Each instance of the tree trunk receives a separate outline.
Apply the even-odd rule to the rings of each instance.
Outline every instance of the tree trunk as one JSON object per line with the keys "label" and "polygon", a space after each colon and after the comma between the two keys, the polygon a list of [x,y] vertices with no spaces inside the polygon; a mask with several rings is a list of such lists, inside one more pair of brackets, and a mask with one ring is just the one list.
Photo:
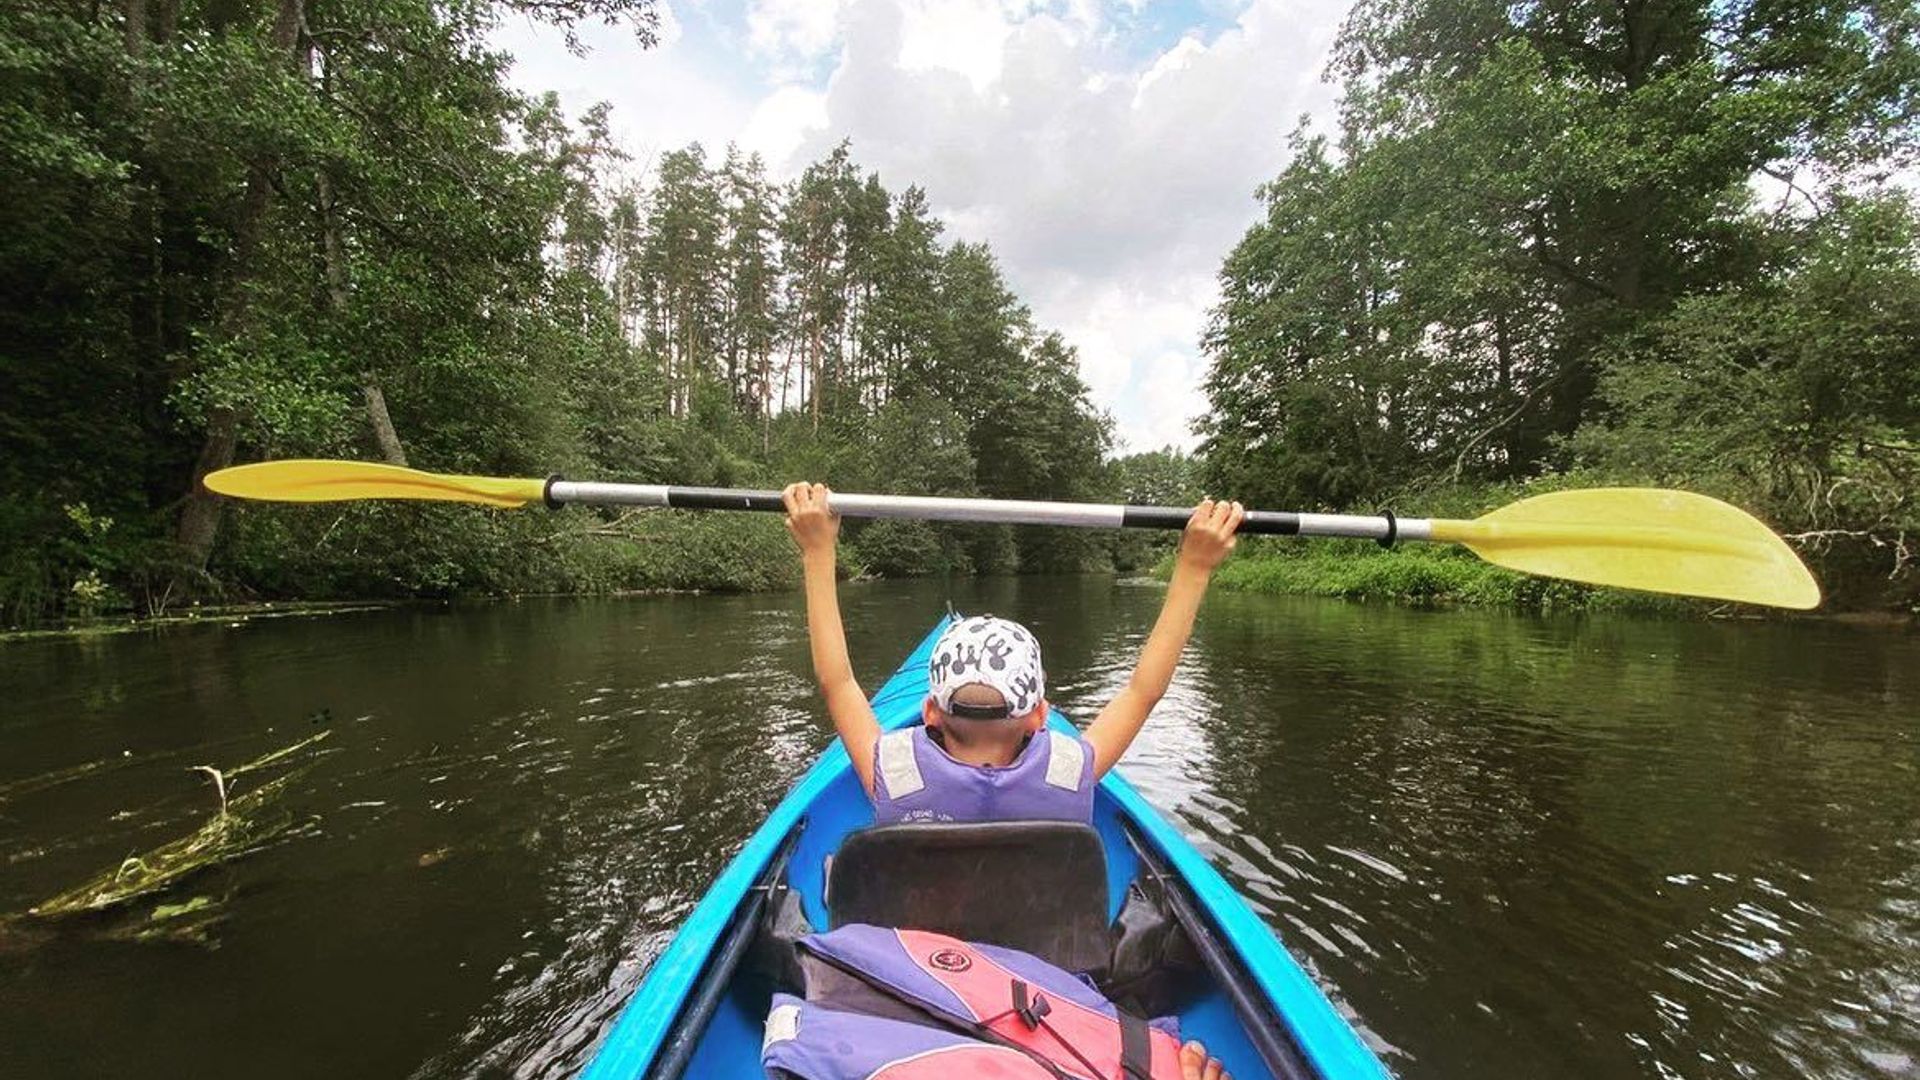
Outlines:
{"label": "tree trunk", "polygon": [[[167,202],[161,189],[162,172],[152,168],[146,140],[135,138],[127,153],[136,180],[127,186],[126,253],[128,261],[129,302],[126,307],[130,340],[135,343],[142,413],[161,411],[148,404],[162,402],[168,393],[167,332],[161,213]],[[151,31],[153,20],[148,0],[123,0],[123,48],[130,61],[126,105],[131,115],[138,115],[143,107],[148,73],[144,61],[153,43]],[[149,420],[149,431],[166,431],[170,416]]]}
{"label": "tree trunk", "polygon": [[402,445],[390,417],[383,393],[378,383],[370,380],[362,386],[367,412],[376,443],[383,459],[390,464],[406,466],[408,462]]}
{"label": "tree trunk", "polygon": [[812,369],[811,390],[812,431],[818,432],[821,414],[821,389],[823,368],[824,336],[823,329],[817,323],[809,347]]}
{"label": "tree trunk", "polygon": [[[221,498],[207,490],[202,482],[205,475],[232,463],[240,419],[232,408],[221,405],[210,412],[205,442],[197,461],[175,536],[183,560],[193,579],[202,571],[217,537],[222,505]],[[247,285],[254,272],[255,259],[270,202],[275,161],[265,155],[249,164],[245,191],[235,223],[233,252],[228,276],[230,289],[224,314],[225,334],[229,339],[240,337],[250,319]],[[270,35],[270,44],[293,64],[298,60],[297,46],[303,15],[303,0],[281,0]]]}
{"label": "tree trunk", "polygon": [[[316,192],[322,219],[322,252],[329,308],[336,318],[343,316],[350,299],[347,257],[340,224],[337,196],[329,175],[324,167],[316,172]],[[382,389],[376,377],[370,373],[364,375],[361,387],[370,426],[376,446],[383,460],[391,464],[406,466],[408,462],[403,447],[391,418]]]}
{"label": "tree trunk", "polygon": [[129,57],[137,61],[144,56],[149,38],[147,0],[124,0],[123,6],[124,22],[123,30],[125,51]]}
{"label": "tree trunk", "polygon": [[[223,500],[204,487],[203,480],[208,473],[227,467],[232,463],[238,428],[238,417],[230,407],[218,407],[209,414],[207,436],[193,471],[192,487],[187,497],[177,529],[176,538],[192,578],[202,570],[217,537]],[[190,587],[194,582],[189,580],[181,583]]]}
{"label": "tree trunk", "polygon": [[337,198],[329,175],[323,167],[316,174],[316,191],[322,218],[322,251],[329,304],[334,314],[343,313],[349,301],[347,264],[337,207]]}

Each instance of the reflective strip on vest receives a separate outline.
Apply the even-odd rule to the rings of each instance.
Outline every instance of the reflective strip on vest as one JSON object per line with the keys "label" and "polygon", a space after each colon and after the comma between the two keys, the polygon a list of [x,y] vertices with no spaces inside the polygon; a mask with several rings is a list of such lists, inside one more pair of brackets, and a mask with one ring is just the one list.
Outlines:
{"label": "reflective strip on vest", "polygon": [[798,1036],[799,1017],[801,1006],[796,1003],[777,1004],[771,1009],[764,1028],[762,1050],[763,1056],[774,1043],[793,1039]]}
{"label": "reflective strip on vest", "polygon": [[888,732],[881,737],[876,754],[879,770],[885,781],[888,796],[897,799],[916,793],[924,788],[924,782],[916,758],[913,744],[914,732],[909,728]]}
{"label": "reflective strip on vest", "polygon": [[1051,752],[1045,775],[1045,782],[1050,785],[1070,791],[1079,790],[1084,759],[1084,750],[1080,742],[1060,732],[1049,730],[1048,734],[1051,744]]}

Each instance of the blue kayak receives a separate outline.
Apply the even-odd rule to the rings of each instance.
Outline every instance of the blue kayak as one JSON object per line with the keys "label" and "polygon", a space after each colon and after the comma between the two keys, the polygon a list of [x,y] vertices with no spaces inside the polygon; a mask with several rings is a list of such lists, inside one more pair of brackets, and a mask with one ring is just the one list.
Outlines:
{"label": "blue kayak", "polygon": [[[1098,922],[1099,964],[1058,961],[1074,970],[1102,969],[1093,977],[1110,996],[1146,1015],[1176,1015],[1185,1039],[1198,1039],[1240,1080],[1264,1077],[1375,1080],[1387,1075],[1382,1065],[1278,940],[1214,868],[1114,770],[1099,781],[1093,827],[1058,824],[1052,831],[1078,830],[1094,848],[1090,871],[1072,855],[1074,835],[1054,836],[1037,823],[1008,823],[1003,864],[986,884],[958,881],[938,890],[939,912],[1017,928],[1016,939],[993,942],[1047,954],[1052,947],[1084,955],[1087,934],[1046,936],[1047,921],[1071,922],[1088,907]],[[772,991],[796,992],[779,960],[786,938],[849,921],[884,922],[870,914],[887,889],[912,893],[911,877],[963,865],[941,855],[891,850],[899,843],[864,843],[882,833],[937,836],[942,832],[991,834],[1001,826],[902,826],[873,830],[871,806],[837,741],[800,780],[714,882],[632,996],[586,1070],[587,1080],[759,1077],[761,1041]],[[935,626],[871,700],[881,727],[890,730],[918,722],[927,687],[926,660],[946,620]],[[929,926],[896,922],[991,942],[996,935],[964,925]],[[994,836],[969,836],[960,842],[993,844]],[[1045,883],[1025,896],[1019,882]],[[1073,730],[1057,711],[1050,723]],[[849,907],[870,913],[849,919]]]}

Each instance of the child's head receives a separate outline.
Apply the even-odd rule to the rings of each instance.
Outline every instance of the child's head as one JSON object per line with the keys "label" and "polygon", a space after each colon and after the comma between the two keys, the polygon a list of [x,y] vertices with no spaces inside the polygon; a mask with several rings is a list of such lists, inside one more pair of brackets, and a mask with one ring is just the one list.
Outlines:
{"label": "child's head", "polygon": [[1011,746],[1044,727],[1047,713],[1040,650],[1033,634],[1018,624],[988,615],[955,620],[937,640],[929,662],[929,694],[923,710],[927,726],[940,729],[950,741],[963,746]]}

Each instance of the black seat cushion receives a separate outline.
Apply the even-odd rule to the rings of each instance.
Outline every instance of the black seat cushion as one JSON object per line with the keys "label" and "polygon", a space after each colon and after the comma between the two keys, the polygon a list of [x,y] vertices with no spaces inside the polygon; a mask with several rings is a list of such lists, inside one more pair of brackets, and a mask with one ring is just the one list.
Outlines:
{"label": "black seat cushion", "polygon": [[855,923],[934,931],[970,941],[1020,949],[1070,971],[1102,974],[1108,963],[1112,947],[1107,914],[1106,858],[1098,832],[1086,824],[1051,820],[957,824],[909,824],[872,827],[849,835],[830,863],[826,899],[832,927]]}

